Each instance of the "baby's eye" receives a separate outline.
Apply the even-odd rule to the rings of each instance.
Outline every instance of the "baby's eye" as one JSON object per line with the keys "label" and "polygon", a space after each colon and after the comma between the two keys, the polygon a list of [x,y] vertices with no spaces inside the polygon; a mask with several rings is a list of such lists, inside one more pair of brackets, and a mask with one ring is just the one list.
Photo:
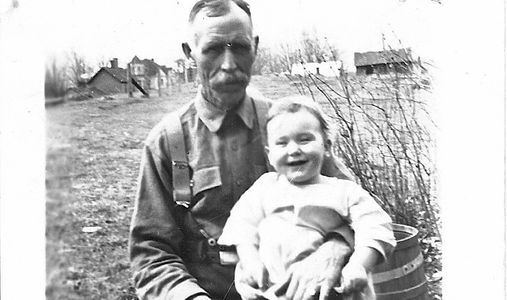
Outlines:
{"label": "baby's eye", "polygon": [[299,140],[300,142],[301,143],[307,143],[312,141],[313,140],[312,137],[308,136],[302,136],[302,138],[301,136]]}
{"label": "baby's eye", "polygon": [[283,140],[279,140],[275,142],[275,145],[282,146],[288,145],[287,144],[287,142]]}

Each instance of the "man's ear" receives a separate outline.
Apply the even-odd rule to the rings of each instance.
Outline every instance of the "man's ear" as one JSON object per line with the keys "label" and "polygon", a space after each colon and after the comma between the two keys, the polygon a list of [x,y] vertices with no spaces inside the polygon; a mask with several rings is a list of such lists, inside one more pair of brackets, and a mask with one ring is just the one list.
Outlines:
{"label": "man's ear", "polygon": [[267,156],[269,155],[269,148],[270,147],[266,146],[265,145],[264,150]]}
{"label": "man's ear", "polygon": [[186,43],[182,43],[182,49],[185,55],[188,59],[192,58],[191,51],[192,51],[188,43],[184,42]]}
{"label": "man's ear", "polygon": [[257,54],[257,52],[259,40],[259,36],[255,36],[254,39],[254,52],[256,56]]}

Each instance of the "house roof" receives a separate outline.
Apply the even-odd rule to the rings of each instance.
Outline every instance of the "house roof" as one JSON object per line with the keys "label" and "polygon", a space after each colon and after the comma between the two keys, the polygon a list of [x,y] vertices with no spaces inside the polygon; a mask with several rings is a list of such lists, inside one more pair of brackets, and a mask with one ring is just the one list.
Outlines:
{"label": "house roof", "polygon": [[160,66],[162,70],[165,74],[168,74],[169,71],[173,69],[170,67],[164,66],[166,65],[162,65]]}
{"label": "house roof", "polygon": [[123,83],[127,83],[127,74],[126,69],[120,68],[104,68],[106,72],[107,71],[109,73],[116,79]]}
{"label": "house roof", "polygon": [[412,57],[411,50],[407,48],[408,49],[397,49],[381,51],[373,51],[361,53],[354,53],[354,58],[355,66],[362,66],[393,63],[412,62],[416,61]]}
{"label": "house roof", "polygon": [[[104,72],[108,74],[116,80],[121,83],[127,83],[127,73],[126,69],[120,68],[114,68],[102,67],[88,82],[88,84],[92,83],[92,82],[97,76],[100,72]],[[134,86],[140,90],[143,94],[148,95],[148,94],[139,84],[135,79],[134,77],[130,77],[131,81]]]}
{"label": "house roof", "polygon": [[138,55],[134,56],[132,60],[131,59],[131,63],[138,63],[142,61],[136,56]]}
{"label": "house roof", "polygon": [[127,83],[127,74],[126,69],[120,68],[116,68],[102,67],[87,83],[91,83],[97,76],[100,72],[105,72],[112,76],[115,79],[121,83]]}
{"label": "house roof", "polygon": [[148,76],[157,76],[158,71],[161,70],[166,74],[167,74],[167,68],[158,64],[152,59],[139,59],[136,54],[131,61],[131,63],[143,64],[145,67],[146,72],[145,75]]}
{"label": "house roof", "polygon": [[151,59],[143,59],[142,62],[145,65],[146,69],[146,74],[149,76],[156,76],[158,72],[158,70],[161,70],[161,67]]}

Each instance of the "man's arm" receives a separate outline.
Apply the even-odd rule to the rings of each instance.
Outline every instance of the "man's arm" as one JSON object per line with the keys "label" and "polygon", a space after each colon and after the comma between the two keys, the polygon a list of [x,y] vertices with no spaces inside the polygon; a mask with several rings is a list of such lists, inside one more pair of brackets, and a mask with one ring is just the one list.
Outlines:
{"label": "man's arm", "polygon": [[206,295],[205,291],[198,285],[196,279],[189,274],[180,256],[183,235],[176,223],[172,193],[172,181],[170,167],[170,159],[161,150],[163,144],[159,139],[152,142],[148,142],[144,149],[142,158],[139,185],[130,231],[129,251],[134,280],[138,295],[142,299],[194,299],[199,295]]}

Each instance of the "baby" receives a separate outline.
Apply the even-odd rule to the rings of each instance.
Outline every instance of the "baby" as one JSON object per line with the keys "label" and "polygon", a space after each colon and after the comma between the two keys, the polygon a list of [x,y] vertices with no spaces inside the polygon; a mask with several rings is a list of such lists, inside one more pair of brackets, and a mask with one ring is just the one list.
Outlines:
{"label": "baby", "polygon": [[236,271],[236,277],[246,278],[249,283],[260,291],[266,299],[276,299],[281,286],[285,285],[290,277],[290,266],[311,254],[323,243],[326,235],[335,231],[345,223],[354,231],[354,251],[341,273],[341,286],[334,289],[352,295],[354,292],[354,299],[375,299],[372,286],[370,272],[373,266],[383,261],[391,252],[396,244],[391,227],[391,219],[365,190],[352,181],[328,177],[320,174],[324,156],[331,156],[331,142],[328,135],[329,127],[318,105],[310,99],[298,96],[285,98],[275,102],[269,111],[267,126],[268,146],[266,150],[270,163],[276,171],[263,174],[241,197],[233,208],[219,240],[220,244],[236,246],[239,261]]}

